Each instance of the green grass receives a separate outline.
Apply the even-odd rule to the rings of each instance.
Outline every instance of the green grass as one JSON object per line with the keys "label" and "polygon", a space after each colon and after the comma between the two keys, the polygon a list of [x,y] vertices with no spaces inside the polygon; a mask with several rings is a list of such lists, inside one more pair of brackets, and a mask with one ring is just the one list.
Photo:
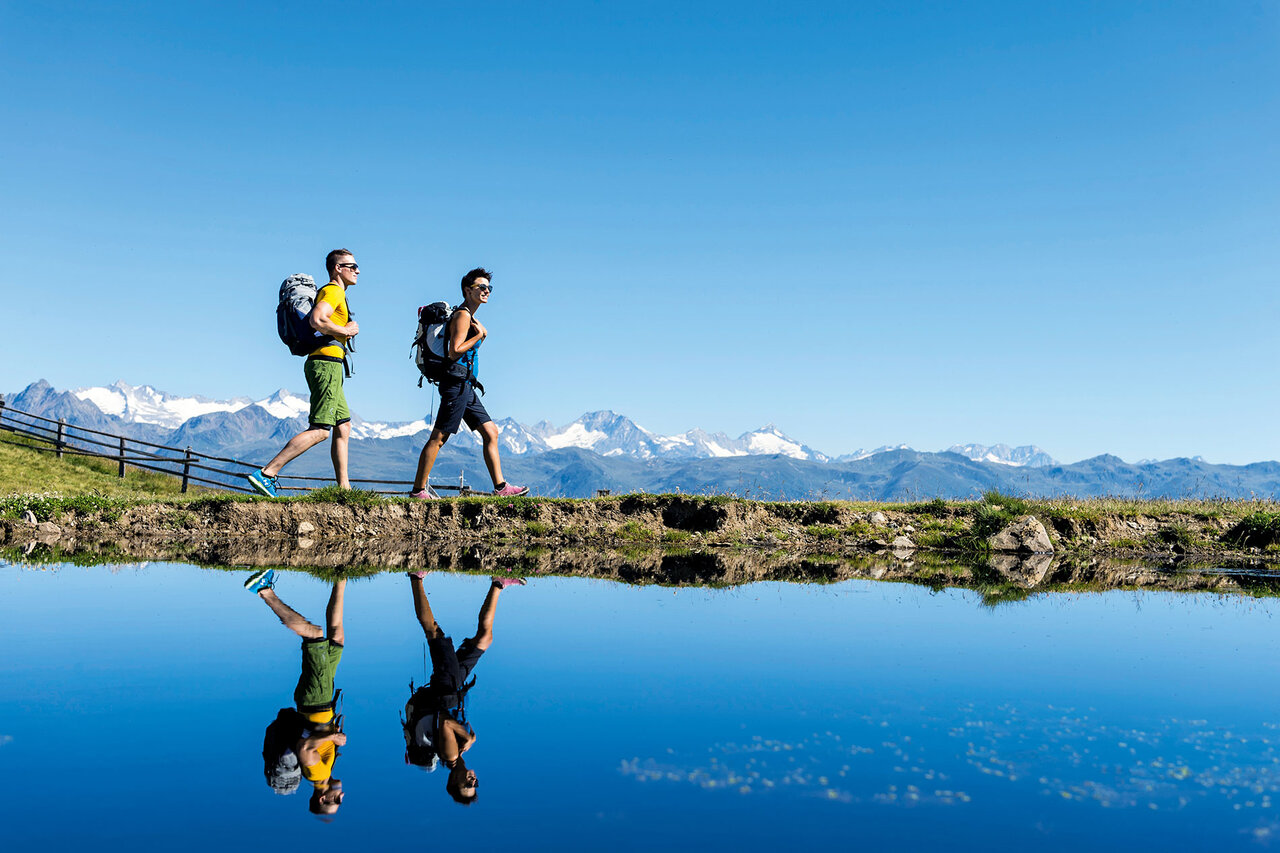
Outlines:
{"label": "green grass", "polygon": [[359,489],[342,489],[336,485],[331,485],[311,491],[299,498],[292,499],[303,502],[334,504],[347,506],[368,507],[382,503],[382,496],[376,492]]}
{"label": "green grass", "polygon": [[96,515],[109,522],[117,520],[123,510],[134,502],[122,497],[92,493],[66,497],[58,495],[42,494],[9,495],[0,497],[0,518],[17,519],[25,512],[30,511],[38,521],[46,521],[68,512],[84,517]]}
{"label": "green grass", "polygon": [[616,530],[615,535],[621,539],[634,542],[647,542],[652,541],[656,538],[652,531],[635,521],[628,521]]}
{"label": "green grass", "polygon": [[961,552],[974,556],[984,556],[990,552],[989,539],[1019,517],[1029,513],[1032,509],[1027,501],[1000,493],[993,490],[984,493],[984,500],[974,512],[973,521],[968,532],[958,538],[957,543]]}
{"label": "green grass", "polygon": [[899,511],[918,515],[937,516],[943,515],[948,513],[952,505],[940,498],[936,498],[930,501],[908,504],[899,507]]}
{"label": "green grass", "polygon": [[1280,512],[1257,511],[1243,518],[1224,535],[1224,540],[1237,547],[1245,548],[1254,547],[1265,549],[1280,542]]}
{"label": "green grass", "polygon": [[832,526],[814,524],[805,528],[806,532],[813,538],[819,541],[826,541],[839,539],[841,534],[840,529]]}
{"label": "green grass", "polygon": [[0,442],[0,495],[29,493],[88,494],[135,497],[139,498],[176,497],[182,495],[180,478],[165,474],[126,467],[126,476],[122,479],[117,476],[118,466],[116,462],[96,458],[66,455],[59,459],[51,452],[42,452],[34,448],[49,446],[8,432],[0,431],[0,438],[5,442],[19,442],[21,446]]}

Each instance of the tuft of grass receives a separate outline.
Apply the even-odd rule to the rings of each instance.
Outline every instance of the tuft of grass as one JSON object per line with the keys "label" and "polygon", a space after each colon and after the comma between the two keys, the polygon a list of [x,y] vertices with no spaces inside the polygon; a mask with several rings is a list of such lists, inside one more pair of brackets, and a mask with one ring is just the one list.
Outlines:
{"label": "tuft of grass", "polygon": [[332,503],[345,506],[368,507],[378,504],[382,501],[382,496],[376,492],[359,489],[343,489],[334,485],[314,490],[295,500],[305,502]]}
{"label": "tuft of grass", "polygon": [[930,501],[904,505],[898,508],[902,512],[918,515],[934,516],[935,517],[947,514],[949,510],[950,504],[941,498],[936,498]]}
{"label": "tuft of grass", "polygon": [[651,541],[655,538],[653,533],[642,525],[633,520],[622,525],[615,531],[615,535],[619,538],[634,542],[647,542]]}
{"label": "tuft of grass", "polygon": [[830,525],[838,522],[840,517],[840,505],[830,501],[812,503],[798,502],[770,502],[762,504],[773,516],[782,520],[805,525],[824,524]]}
{"label": "tuft of grass", "polygon": [[846,537],[858,539],[874,539],[878,534],[877,528],[865,521],[857,520],[852,523],[844,527],[841,532]]}
{"label": "tuft of grass", "polygon": [[1165,544],[1186,547],[1196,544],[1196,537],[1185,525],[1177,524],[1161,528],[1156,535],[1159,541]]}
{"label": "tuft of grass", "polygon": [[1031,508],[1027,501],[992,490],[984,493],[984,501],[975,511],[973,521],[967,534],[960,536],[957,543],[961,552],[973,556],[984,556],[990,553],[989,539],[1007,526],[1019,516],[1027,514]]}
{"label": "tuft of grass", "polygon": [[826,525],[814,524],[805,528],[807,534],[813,538],[822,541],[827,541],[839,539],[842,531],[838,528]]}
{"label": "tuft of grass", "polygon": [[104,521],[115,522],[126,507],[132,505],[132,501],[120,497],[95,493],[68,496],[53,494],[27,494],[0,496],[0,517],[14,519],[29,511],[40,521],[47,521],[64,514],[70,513],[80,517],[98,516]]}
{"label": "tuft of grass", "polygon": [[1257,511],[1245,517],[1224,534],[1224,540],[1237,547],[1246,548],[1255,547],[1265,549],[1280,542],[1280,512]]}
{"label": "tuft of grass", "polygon": [[525,531],[527,535],[534,537],[546,537],[551,531],[551,526],[545,523],[534,521],[528,521],[525,526]]}

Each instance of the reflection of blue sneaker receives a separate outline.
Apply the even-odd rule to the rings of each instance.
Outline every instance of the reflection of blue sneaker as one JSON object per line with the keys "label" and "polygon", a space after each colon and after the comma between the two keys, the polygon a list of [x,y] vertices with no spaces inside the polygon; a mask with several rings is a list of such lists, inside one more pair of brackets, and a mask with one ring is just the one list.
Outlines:
{"label": "reflection of blue sneaker", "polygon": [[265,589],[273,589],[274,585],[274,569],[263,569],[253,574],[244,581],[244,587],[254,595]]}
{"label": "reflection of blue sneaker", "polygon": [[264,496],[273,498],[278,496],[278,481],[276,477],[268,477],[262,470],[257,470],[245,476],[252,488]]}

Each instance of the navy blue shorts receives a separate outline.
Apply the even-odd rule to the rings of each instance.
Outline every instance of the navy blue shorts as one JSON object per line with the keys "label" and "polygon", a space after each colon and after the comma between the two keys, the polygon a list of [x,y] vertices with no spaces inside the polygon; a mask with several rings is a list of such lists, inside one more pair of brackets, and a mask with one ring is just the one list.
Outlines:
{"label": "navy blue shorts", "polygon": [[464,420],[470,429],[477,430],[484,424],[492,421],[471,384],[465,381],[459,382],[442,382],[439,387],[440,395],[440,404],[433,428],[448,436],[456,433]]}
{"label": "navy blue shorts", "polygon": [[432,665],[432,672],[429,685],[432,689],[445,693],[456,692],[463,685],[485,651],[477,648],[472,638],[465,639],[460,647],[455,651],[452,639],[448,637],[441,638],[428,638],[427,642]]}

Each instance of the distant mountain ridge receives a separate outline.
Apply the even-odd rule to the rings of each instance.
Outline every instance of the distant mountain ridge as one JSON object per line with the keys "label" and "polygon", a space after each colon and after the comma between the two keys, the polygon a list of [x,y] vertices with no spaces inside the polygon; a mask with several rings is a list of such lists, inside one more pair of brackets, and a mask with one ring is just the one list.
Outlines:
{"label": "distant mountain ridge", "polygon": [[[610,411],[587,412],[566,426],[558,427],[545,420],[528,427],[508,418],[500,422],[504,451],[513,454],[539,453],[573,446],[607,456],[631,456],[639,458],[695,459],[780,454],[793,458],[819,462],[832,461],[831,457],[784,434],[772,423],[733,439],[723,432],[709,433],[697,427],[679,435],[665,436],[650,432],[624,416]],[[147,424],[176,430],[194,418],[216,413],[237,413],[253,405],[263,409],[276,418],[292,420],[308,412],[308,397],[282,388],[261,401],[242,396],[219,402],[202,396],[173,395],[148,385],[132,386],[119,380],[110,386],[75,388],[69,394],[98,408],[101,413],[131,424]],[[1057,464],[1047,453],[1033,446],[1013,448],[1000,443],[991,447],[971,444],[948,448],[971,459],[1032,466]],[[396,423],[371,422],[353,415],[353,437],[357,439],[390,439],[428,432],[432,425],[424,420]],[[854,461],[892,449],[911,449],[904,445],[841,455],[833,461]]]}
{"label": "distant mountain ridge", "polygon": [[[542,422],[528,427],[509,419],[501,421],[504,472],[511,481],[529,485],[536,495],[576,497],[593,495],[596,490],[733,494],[764,499],[829,499],[908,500],[975,497],[990,489],[1021,495],[1265,498],[1280,495],[1280,462],[1261,462],[1241,466],[1211,465],[1197,458],[1130,464],[1110,454],[1063,466],[1036,447],[958,445],[939,453],[920,452],[903,445],[830,457],[788,437],[771,424],[734,438],[697,429],[675,436],[657,436],[618,413],[589,412],[563,428]],[[109,432],[261,465],[306,424],[307,399],[284,389],[260,401],[242,398],[226,401],[166,394],[148,386],[115,385],[60,393],[41,380],[5,400],[13,408]],[[352,477],[401,481],[411,480],[429,424],[421,420],[402,424],[371,422],[353,415]],[[487,486],[475,436],[464,430],[445,448],[433,473],[433,482]],[[312,452],[291,463],[285,474],[324,477],[332,476],[328,453]]]}

